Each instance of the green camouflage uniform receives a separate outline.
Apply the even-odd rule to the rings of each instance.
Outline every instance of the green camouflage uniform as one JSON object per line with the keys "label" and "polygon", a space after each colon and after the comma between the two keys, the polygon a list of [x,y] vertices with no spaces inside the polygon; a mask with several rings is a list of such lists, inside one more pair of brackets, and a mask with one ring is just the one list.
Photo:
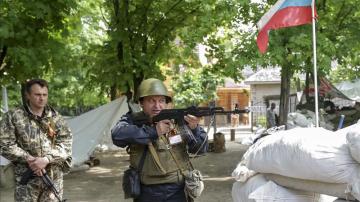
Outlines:
{"label": "green camouflage uniform", "polygon": [[[60,193],[60,197],[62,197],[63,189],[63,173],[69,171],[71,166],[72,138],[71,131],[60,114],[50,107],[46,107],[42,117],[35,116],[30,112],[27,107],[20,107],[6,113],[0,123],[0,154],[10,160],[14,165],[14,171],[16,180],[15,195],[15,201],[27,202],[34,201],[58,201],[49,189],[46,188],[40,177],[33,177],[25,186],[19,183],[24,172],[28,169],[26,160],[29,155],[36,157],[47,157],[50,162],[46,168],[48,175],[54,182],[55,186]],[[48,136],[49,124],[56,134],[53,138]]]}

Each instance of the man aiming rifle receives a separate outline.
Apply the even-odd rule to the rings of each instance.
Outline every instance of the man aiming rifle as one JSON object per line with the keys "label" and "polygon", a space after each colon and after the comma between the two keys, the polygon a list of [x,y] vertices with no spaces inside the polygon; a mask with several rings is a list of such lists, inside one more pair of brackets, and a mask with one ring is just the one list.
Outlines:
{"label": "man aiming rifle", "polygon": [[135,202],[161,201],[166,202],[179,202],[190,201],[200,195],[204,186],[196,186],[195,192],[189,189],[185,182],[190,173],[196,174],[189,158],[189,153],[194,153],[197,151],[206,152],[206,145],[201,143],[206,141],[206,133],[198,124],[200,119],[190,114],[184,116],[177,120],[185,119],[186,125],[193,135],[194,140],[186,142],[179,138],[179,133],[173,130],[173,124],[171,120],[167,119],[160,120],[155,123],[150,120],[157,115],[163,110],[168,108],[168,104],[172,99],[169,95],[165,85],[159,79],[147,79],[140,84],[136,98],[142,108],[141,112],[137,114],[128,113],[122,117],[112,130],[112,139],[114,144],[120,147],[128,147],[130,155],[130,168],[135,170],[139,173],[140,183],[140,193],[135,191],[139,189],[127,189],[128,186],[124,186],[125,197],[133,197]]}
{"label": "man aiming rifle", "polygon": [[151,118],[147,116],[142,113],[134,113],[131,115],[135,125],[140,125],[145,124],[149,125],[164,120],[173,120],[177,126],[178,130],[181,130],[180,134],[183,134],[182,138],[186,141],[197,141],[189,130],[187,126],[184,118],[186,115],[190,115],[198,117],[209,116],[221,115],[230,114],[236,114],[249,113],[248,109],[239,110],[241,109],[236,109],[232,111],[226,111],[221,107],[199,107],[191,106],[191,107],[179,109],[163,109],[156,115]]}

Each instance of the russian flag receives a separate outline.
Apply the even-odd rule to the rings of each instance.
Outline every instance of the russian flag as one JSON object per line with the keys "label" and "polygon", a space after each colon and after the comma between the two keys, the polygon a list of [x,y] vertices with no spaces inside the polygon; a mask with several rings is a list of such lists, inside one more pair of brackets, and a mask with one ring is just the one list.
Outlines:
{"label": "russian flag", "polygon": [[261,53],[265,53],[267,48],[269,39],[268,35],[269,31],[281,28],[288,27],[296,26],[311,23],[312,21],[312,0],[279,0],[260,20],[257,25],[259,29],[259,32],[257,38],[257,44],[259,49]]}

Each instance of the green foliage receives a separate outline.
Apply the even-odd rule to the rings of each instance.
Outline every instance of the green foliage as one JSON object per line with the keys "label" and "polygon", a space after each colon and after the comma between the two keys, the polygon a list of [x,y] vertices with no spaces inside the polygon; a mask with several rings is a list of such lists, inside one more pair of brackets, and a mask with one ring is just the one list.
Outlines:
{"label": "green foliage", "polygon": [[[333,82],[335,83],[339,83],[343,81],[352,81],[357,79],[360,78],[360,65],[354,67],[352,66],[343,65],[339,65],[331,71],[330,77]],[[358,57],[357,59],[354,60],[358,60]]]}
{"label": "green foliage", "polygon": [[[212,0],[208,1],[194,0],[187,1],[159,0],[149,1],[145,0],[129,1],[106,1],[103,6],[106,13],[106,22],[109,39],[104,46],[98,48],[96,66],[88,74],[94,82],[102,81],[102,88],[109,88],[114,86],[122,91],[130,90],[134,90],[144,78],[155,77],[162,79],[165,77],[159,68],[170,61],[176,64],[188,63],[188,61],[179,60],[178,54],[184,54],[183,58],[192,58],[192,51],[196,44],[200,42],[210,33],[216,30],[218,26],[228,23],[231,18],[235,15],[236,9],[232,6],[237,1],[223,0]],[[182,50],[178,52],[178,42],[183,43]],[[106,69],[98,67],[104,67],[105,65]]]}
{"label": "green foliage", "polygon": [[[10,109],[16,106],[20,106],[22,104],[21,99],[21,92],[20,94],[21,85],[15,83],[14,85],[8,86],[6,90],[7,90],[8,102],[8,108]],[[0,99],[0,106],[1,110],[0,111],[0,116],[3,112],[3,104],[4,104],[2,99]],[[2,93],[2,90],[1,91]]]}
{"label": "green foliage", "polygon": [[257,118],[255,121],[257,126],[260,127],[265,127],[266,128],[267,127],[267,123],[266,116],[263,115],[258,117]]}
{"label": "green foliage", "polygon": [[44,72],[48,71],[51,66],[58,64],[57,62],[62,60],[68,56],[64,54],[63,48],[65,45],[61,39],[68,35],[68,18],[77,7],[76,1],[65,0],[55,0],[50,2],[43,0],[21,0],[17,1],[3,0],[0,7],[0,66],[1,84],[12,83],[34,77],[40,77]]}
{"label": "green foliage", "polygon": [[49,103],[64,114],[67,115],[78,115],[78,113],[84,112],[88,110],[99,106],[108,102],[110,100],[102,92],[100,88],[89,85],[89,81],[86,77],[86,71],[80,71],[76,69],[72,69],[67,71],[62,69],[60,72],[56,72],[57,76],[49,75],[46,76],[49,82]]}
{"label": "green foliage", "polygon": [[223,83],[223,79],[218,76],[213,74],[209,71],[205,69],[188,69],[183,72],[178,76],[175,77],[171,86],[173,90],[175,95],[173,100],[176,107],[182,107],[197,106],[202,103],[211,101],[217,98],[216,94],[216,90],[217,86]]}
{"label": "green foliage", "polygon": [[[109,95],[117,89],[123,92],[130,89],[135,89],[142,79],[149,77],[165,78],[159,67],[171,63],[175,71],[181,64],[189,68],[196,68],[200,66],[196,54],[193,50],[196,44],[202,42],[207,35],[216,31],[218,27],[227,25],[237,12],[236,1],[228,0],[212,0],[204,2],[199,0],[183,1],[158,0],[152,1],[139,0],[129,1],[90,0],[86,1],[52,1],[52,5],[45,1],[19,1],[15,2],[6,0],[1,2],[0,35],[0,54],[5,54],[5,59],[0,62],[1,83],[9,87],[14,83],[35,77],[43,77],[49,80],[51,86],[50,103],[59,108],[80,106],[89,106],[103,103]],[[177,44],[178,40],[182,45]]]}

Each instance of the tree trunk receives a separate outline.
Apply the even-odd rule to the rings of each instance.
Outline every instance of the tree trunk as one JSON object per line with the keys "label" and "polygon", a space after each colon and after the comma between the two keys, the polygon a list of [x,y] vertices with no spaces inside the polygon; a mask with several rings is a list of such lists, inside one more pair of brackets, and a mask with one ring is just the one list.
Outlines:
{"label": "tree trunk", "polygon": [[0,55],[0,78],[4,76],[5,68],[8,65],[5,62],[5,58],[7,54],[7,46],[3,46],[2,48],[1,46]]}
{"label": "tree trunk", "polygon": [[291,70],[290,69],[289,64],[286,64],[286,65],[282,67],[281,74],[281,90],[280,97],[279,116],[279,123],[280,125],[284,125],[286,126],[287,121],[287,117],[289,109],[289,104],[290,84],[290,79],[292,76]]}
{"label": "tree trunk", "polygon": [[305,96],[307,104],[309,101],[309,90],[310,84],[309,86],[310,80],[309,81],[310,77],[310,74],[308,70],[306,73],[305,88]]}
{"label": "tree trunk", "polygon": [[137,91],[140,84],[144,79],[144,76],[142,72],[138,77],[135,77],[134,82],[134,96],[138,95],[137,94]]}
{"label": "tree trunk", "polygon": [[0,69],[1,71],[3,67],[4,69],[3,65],[4,61],[5,61],[5,57],[7,53],[7,46],[3,46],[1,49],[0,54]]}
{"label": "tree trunk", "polygon": [[302,91],[301,87],[301,83],[300,78],[296,78],[295,82],[296,80],[296,91],[298,92]]}
{"label": "tree trunk", "polygon": [[115,100],[117,97],[117,90],[116,85],[112,85],[110,89],[110,97],[111,101]]}

